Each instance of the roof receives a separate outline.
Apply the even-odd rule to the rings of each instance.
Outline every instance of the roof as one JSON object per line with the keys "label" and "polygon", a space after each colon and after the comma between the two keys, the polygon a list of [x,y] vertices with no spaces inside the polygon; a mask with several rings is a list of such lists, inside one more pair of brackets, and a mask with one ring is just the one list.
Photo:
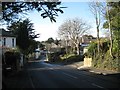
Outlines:
{"label": "roof", "polygon": [[0,36],[11,37],[16,37],[11,31],[7,31],[3,29],[0,29]]}
{"label": "roof", "polygon": [[89,46],[89,44],[81,44],[81,46],[85,47]]}

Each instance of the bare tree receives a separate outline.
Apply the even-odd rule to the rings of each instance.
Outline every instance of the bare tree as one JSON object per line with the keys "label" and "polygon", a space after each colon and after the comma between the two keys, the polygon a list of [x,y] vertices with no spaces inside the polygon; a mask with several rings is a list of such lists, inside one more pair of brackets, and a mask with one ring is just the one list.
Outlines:
{"label": "bare tree", "polygon": [[107,0],[106,0],[106,4],[104,1],[104,3],[100,2],[94,2],[90,4],[90,8],[95,17],[96,21],[97,30],[98,44],[98,51],[99,53],[99,48],[100,40],[98,34],[99,36],[99,29],[101,22],[101,16],[106,17],[108,20],[107,25],[108,23],[108,33],[107,31],[106,36],[107,34],[110,40],[110,54],[112,58],[112,50],[113,44],[112,37],[113,39],[112,33],[113,33],[111,29],[111,24],[110,11],[108,10],[110,10]]}
{"label": "bare tree", "polygon": [[86,25],[86,22],[81,19],[77,18],[73,18],[75,19],[69,19],[64,22],[59,28],[58,34],[63,38],[61,39],[66,39],[66,41],[69,40],[74,44],[77,50],[77,54],[79,55],[79,51],[80,37],[86,32],[88,31],[86,30],[90,29],[90,27],[87,23]]}
{"label": "bare tree", "polygon": [[99,34],[101,22],[102,11],[101,13],[103,7],[101,6],[103,6],[101,2],[96,2],[98,1],[94,2],[90,2],[89,5],[90,9],[93,14],[95,18],[96,24],[97,34],[98,48],[98,55],[100,51],[100,39]]}

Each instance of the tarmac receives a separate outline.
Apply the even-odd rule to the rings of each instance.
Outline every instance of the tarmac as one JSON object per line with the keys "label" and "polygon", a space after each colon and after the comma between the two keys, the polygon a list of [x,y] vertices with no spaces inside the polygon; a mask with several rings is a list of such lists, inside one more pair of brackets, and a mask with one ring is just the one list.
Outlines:
{"label": "tarmac", "polygon": [[[69,64],[68,66],[73,67],[79,70],[81,70],[95,74],[99,75],[110,76],[106,78],[109,79],[112,81],[116,81],[120,80],[120,76],[119,78],[120,74],[120,72],[113,71],[107,70],[102,70],[91,67],[85,67],[83,63],[83,61],[79,62],[77,62],[73,64]],[[29,79],[27,75],[27,72],[26,72],[22,70],[23,71],[21,71],[17,74],[14,76],[14,74],[12,78],[11,76],[12,79],[13,77],[12,81],[10,78],[10,77],[6,78],[2,78],[7,82],[11,82],[14,80],[14,82],[18,82],[18,80],[21,81],[19,80],[25,79],[26,83],[29,83],[26,85],[30,86],[29,82],[30,83],[28,80]],[[11,83],[9,83],[8,87],[9,86],[11,86]],[[23,86],[21,87],[23,87],[27,86],[25,85]],[[25,78],[22,77],[23,75],[24,77]],[[17,85],[17,83],[14,84]]]}

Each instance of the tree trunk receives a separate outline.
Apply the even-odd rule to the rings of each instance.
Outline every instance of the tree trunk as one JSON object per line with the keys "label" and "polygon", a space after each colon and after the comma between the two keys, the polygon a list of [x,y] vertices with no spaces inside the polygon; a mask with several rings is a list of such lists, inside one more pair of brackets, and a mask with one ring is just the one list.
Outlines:
{"label": "tree trunk", "polygon": [[109,36],[110,40],[110,55],[112,58],[112,49],[113,45],[112,36],[111,23],[109,10],[108,6],[108,2],[107,4],[107,9],[106,7],[107,10],[105,11],[107,11],[108,23],[109,28],[108,28],[110,32],[110,38]]}
{"label": "tree trunk", "polygon": [[100,51],[100,40],[99,35],[99,31],[100,21],[99,23],[100,19],[99,21],[100,17],[97,17],[97,12],[96,15],[96,20],[97,32],[97,38],[98,46],[97,44],[98,50],[98,55]]}
{"label": "tree trunk", "polygon": [[97,38],[98,46],[97,44],[98,48],[98,55],[100,51],[100,43],[99,32],[99,26],[97,26]]}
{"label": "tree trunk", "polygon": [[79,48],[79,44],[76,44],[77,54],[78,55],[80,55]]}
{"label": "tree trunk", "polygon": [[66,54],[68,54],[68,41],[66,39]]}
{"label": "tree trunk", "polygon": [[112,49],[113,45],[112,36],[112,31],[110,27],[111,27],[111,26],[110,22],[109,24],[110,36],[110,54],[112,58]]}

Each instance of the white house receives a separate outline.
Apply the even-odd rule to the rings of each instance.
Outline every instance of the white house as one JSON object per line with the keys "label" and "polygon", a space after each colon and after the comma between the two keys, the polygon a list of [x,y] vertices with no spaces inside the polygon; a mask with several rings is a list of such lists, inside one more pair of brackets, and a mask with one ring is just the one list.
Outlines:
{"label": "white house", "polygon": [[39,48],[35,50],[35,59],[39,59],[41,52],[40,54],[40,49]]}
{"label": "white house", "polygon": [[16,47],[16,39],[15,35],[11,34],[13,33],[9,31],[5,31],[4,29],[0,29],[0,49],[1,47],[4,52],[6,49],[11,49]]}

